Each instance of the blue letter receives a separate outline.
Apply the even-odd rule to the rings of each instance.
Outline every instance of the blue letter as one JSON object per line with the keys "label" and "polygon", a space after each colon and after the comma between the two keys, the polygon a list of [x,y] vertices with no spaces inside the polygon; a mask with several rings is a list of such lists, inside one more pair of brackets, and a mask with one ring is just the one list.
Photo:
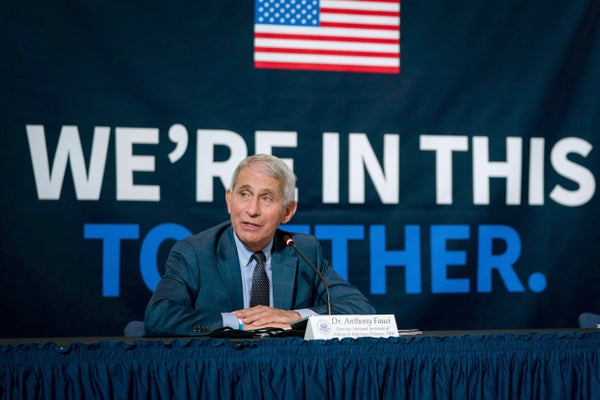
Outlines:
{"label": "blue letter", "polygon": [[[512,227],[497,225],[483,225],[479,227],[478,262],[478,271],[477,286],[478,292],[488,293],[492,291],[492,270],[496,269],[504,282],[509,292],[523,292],[524,288],[512,266],[520,256],[521,248],[521,242],[518,234]],[[493,252],[493,243],[494,239],[502,239],[506,244],[506,249],[503,253],[494,255]]]}
{"label": "blue letter", "polygon": [[102,293],[104,297],[119,297],[119,293],[120,255],[120,239],[139,239],[139,226],[135,224],[84,224],[84,239],[103,239],[103,279],[102,277],[103,288]]}
{"label": "blue letter", "polygon": [[406,287],[406,293],[421,293],[421,276],[420,227],[415,225],[409,225],[405,226],[405,251],[385,251],[386,245],[385,226],[379,225],[370,227],[371,273],[371,294],[386,294],[386,266],[404,266],[406,273],[405,283]]}
{"label": "blue letter", "polygon": [[348,280],[348,240],[355,239],[364,239],[364,227],[361,225],[317,225],[315,228],[315,236],[319,239],[330,239],[332,242],[332,252],[331,263],[334,268],[342,278]]}
{"label": "blue letter", "polygon": [[446,243],[448,239],[469,239],[469,225],[450,225],[446,226],[438,225],[431,226],[431,244],[432,286],[432,293],[469,293],[469,279],[449,279],[447,276],[447,267],[451,265],[466,265],[466,252],[462,251],[451,251],[446,249]]}
{"label": "blue letter", "polygon": [[140,254],[140,268],[143,280],[148,288],[153,292],[161,278],[158,269],[156,256],[161,243],[166,239],[172,239],[179,240],[191,235],[190,231],[178,224],[164,223],[153,228],[144,239]]}

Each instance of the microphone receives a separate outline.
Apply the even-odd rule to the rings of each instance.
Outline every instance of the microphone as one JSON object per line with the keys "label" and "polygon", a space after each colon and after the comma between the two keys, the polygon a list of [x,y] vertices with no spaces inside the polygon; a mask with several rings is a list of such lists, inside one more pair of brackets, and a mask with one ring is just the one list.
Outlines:
{"label": "microphone", "polygon": [[332,304],[330,294],[329,287],[326,280],[323,275],[305,255],[298,249],[290,235],[286,233],[283,237],[286,245],[293,248],[298,255],[310,266],[320,279],[324,287],[326,292],[327,302],[327,307],[328,315],[333,315],[332,308]]}

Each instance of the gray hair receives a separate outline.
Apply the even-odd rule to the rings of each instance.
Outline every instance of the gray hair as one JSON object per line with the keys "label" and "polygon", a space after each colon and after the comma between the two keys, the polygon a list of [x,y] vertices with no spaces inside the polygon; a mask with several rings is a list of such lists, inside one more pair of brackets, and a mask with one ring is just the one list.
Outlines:
{"label": "gray hair", "polygon": [[284,205],[288,205],[295,200],[296,177],[292,170],[280,158],[267,154],[256,154],[247,157],[237,166],[233,174],[230,189],[232,192],[237,184],[240,172],[245,168],[253,166],[261,173],[271,177],[281,182],[284,195]]}

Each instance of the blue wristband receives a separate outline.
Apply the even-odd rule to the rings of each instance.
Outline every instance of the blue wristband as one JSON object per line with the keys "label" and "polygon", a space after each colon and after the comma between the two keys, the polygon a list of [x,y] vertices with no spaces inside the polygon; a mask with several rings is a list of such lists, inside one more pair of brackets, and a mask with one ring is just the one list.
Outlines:
{"label": "blue wristband", "polygon": [[238,329],[241,330],[243,330],[244,326],[244,325],[241,319],[238,319],[239,325]]}

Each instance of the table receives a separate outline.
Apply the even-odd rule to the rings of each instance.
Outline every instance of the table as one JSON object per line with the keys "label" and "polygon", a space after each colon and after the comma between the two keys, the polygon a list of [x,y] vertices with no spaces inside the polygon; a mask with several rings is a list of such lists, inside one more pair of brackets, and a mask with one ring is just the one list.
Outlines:
{"label": "table", "polygon": [[193,398],[210,399],[456,399],[600,399],[600,331],[580,329],[561,331],[426,332],[421,335],[382,339],[368,338],[305,341],[297,337],[244,340],[190,338],[88,338],[8,339],[0,340],[0,398],[145,399]]}

